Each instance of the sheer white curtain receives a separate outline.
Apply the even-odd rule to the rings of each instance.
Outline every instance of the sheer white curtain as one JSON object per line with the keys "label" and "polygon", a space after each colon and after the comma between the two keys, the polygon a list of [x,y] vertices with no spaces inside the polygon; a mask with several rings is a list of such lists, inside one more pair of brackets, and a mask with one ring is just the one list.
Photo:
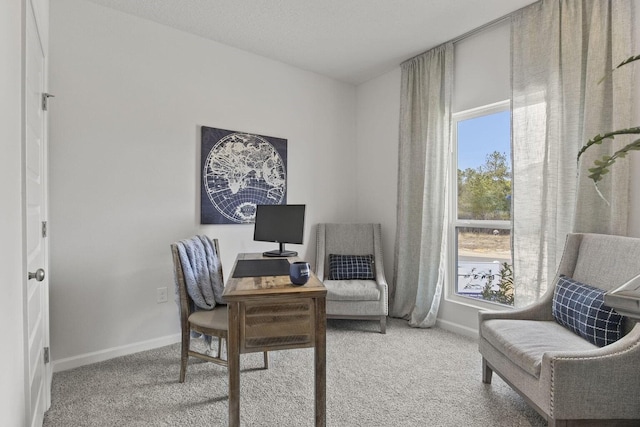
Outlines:
{"label": "sheer white curtain", "polygon": [[603,146],[582,158],[579,167],[576,160],[578,150],[587,140],[600,133],[630,126],[632,76],[629,70],[619,69],[611,78],[598,85],[599,80],[620,62],[633,54],[631,40],[631,0],[600,0],[586,1],[564,0],[544,0],[514,14],[512,18],[513,186],[513,221],[514,273],[516,277],[516,306],[526,305],[539,297],[552,279],[562,253],[567,232],[594,232],[610,234],[626,234],[629,177],[627,161],[618,161],[599,187],[609,201],[610,206],[599,197],[587,172],[594,159],[616,147],[623,147],[623,138]]}
{"label": "sheer white curtain", "polygon": [[453,75],[453,43],[447,43],[402,64],[398,181],[398,206],[395,266],[395,290],[392,296],[391,316],[408,319],[413,327],[429,327],[435,324],[443,286],[445,269],[447,200],[446,191],[449,166],[450,128],[450,111]]}

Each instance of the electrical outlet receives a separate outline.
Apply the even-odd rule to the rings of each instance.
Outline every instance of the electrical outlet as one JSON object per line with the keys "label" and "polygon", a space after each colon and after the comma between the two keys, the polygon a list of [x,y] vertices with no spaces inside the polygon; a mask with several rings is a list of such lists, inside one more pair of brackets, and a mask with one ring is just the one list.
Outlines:
{"label": "electrical outlet", "polygon": [[162,288],[157,288],[157,303],[163,303],[167,302],[168,298],[167,287],[160,287]]}

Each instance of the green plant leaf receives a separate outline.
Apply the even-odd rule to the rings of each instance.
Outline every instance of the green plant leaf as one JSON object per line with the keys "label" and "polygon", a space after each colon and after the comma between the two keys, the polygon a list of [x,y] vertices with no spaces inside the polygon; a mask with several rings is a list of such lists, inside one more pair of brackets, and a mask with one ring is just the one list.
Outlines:
{"label": "green plant leaf", "polygon": [[610,166],[614,164],[618,158],[624,158],[629,151],[640,151],[640,139],[637,139],[620,149],[610,156],[603,156],[601,160],[595,160],[594,163],[595,167],[588,168],[589,173],[588,177],[596,183],[602,179],[603,175],[606,175],[609,171]]}
{"label": "green plant leaf", "polygon": [[632,56],[626,59],[616,66],[614,69],[615,70],[625,65],[635,61],[640,60],[640,55],[634,55],[636,56]]}
{"label": "green plant leaf", "polygon": [[579,160],[582,154],[590,147],[595,144],[599,145],[606,139],[614,139],[615,136],[620,135],[631,135],[640,134],[640,127],[633,127],[631,128],[623,129],[610,132],[600,135],[600,134],[594,137],[590,140],[580,149],[578,153],[577,158]]}
{"label": "green plant leaf", "polygon": [[597,84],[601,84],[601,83],[612,75],[614,71],[623,66],[635,61],[640,60],[640,55],[635,55],[637,56],[632,56],[626,59],[619,64],[613,69],[611,70],[604,76],[599,80]]}
{"label": "green plant leaf", "polygon": [[[598,181],[602,180],[602,176],[609,172],[609,167],[614,164],[617,158],[624,158],[629,151],[640,150],[640,139],[637,139],[617,151],[611,156],[603,156],[602,160],[594,160],[595,168],[588,168],[589,178],[593,180],[595,189],[599,196],[609,205],[611,205],[601,192],[597,185]],[[613,139],[617,135],[640,134],[640,126],[633,128],[629,128],[606,133],[602,135],[599,134],[587,142],[579,151],[577,157],[578,163],[581,156],[587,149],[593,145],[600,145],[606,139]],[[605,75],[598,83],[599,84],[611,75],[617,69],[632,62],[640,60],[640,55],[635,55],[626,59],[619,64],[612,70]]]}

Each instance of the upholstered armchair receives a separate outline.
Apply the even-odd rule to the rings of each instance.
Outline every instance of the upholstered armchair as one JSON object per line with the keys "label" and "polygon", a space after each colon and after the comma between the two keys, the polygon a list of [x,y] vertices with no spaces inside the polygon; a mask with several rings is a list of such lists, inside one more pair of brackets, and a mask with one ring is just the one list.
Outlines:
{"label": "upholstered armchair", "polygon": [[[569,234],[554,283],[539,301],[525,308],[508,311],[479,312],[479,347],[483,364],[483,382],[491,383],[492,371],[496,373],[525,398],[530,405],[546,418],[549,426],[586,425],[640,425],[640,325],[628,317],[620,323],[620,316],[608,307],[602,305],[604,292],[617,288],[640,273],[640,239],[627,237],[595,234]],[[571,313],[576,316],[566,324],[565,315],[571,317]]]}
{"label": "upholstered armchair", "polygon": [[327,318],[356,319],[379,320],[381,333],[386,333],[386,318],[388,314],[388,287],[384,272],[381,241],[381,224],[318,224],[317,229],[317,247],[315,273],[327,288],[326,307]]}

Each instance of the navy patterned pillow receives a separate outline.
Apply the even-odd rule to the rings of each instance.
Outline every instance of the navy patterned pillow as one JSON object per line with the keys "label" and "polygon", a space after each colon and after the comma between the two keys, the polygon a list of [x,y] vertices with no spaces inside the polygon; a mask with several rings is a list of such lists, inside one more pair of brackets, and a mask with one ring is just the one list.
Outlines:
{"label": "navy patterned pillow", "polygon": [[345,255],[329,254],[329,280],[374,279],[375,275],[373,270],[374,256],[372,255]]}
{"label": "navy patterned pillow", "polygon": [[604,291],[600,289],[581,283],[564,276],[560,276],[556,285],[553,298],[552,313],[556,321],[594,344],[600,347],[613,343],[622,337],[623,331],[623,322],[625,318],[604,304]]}

